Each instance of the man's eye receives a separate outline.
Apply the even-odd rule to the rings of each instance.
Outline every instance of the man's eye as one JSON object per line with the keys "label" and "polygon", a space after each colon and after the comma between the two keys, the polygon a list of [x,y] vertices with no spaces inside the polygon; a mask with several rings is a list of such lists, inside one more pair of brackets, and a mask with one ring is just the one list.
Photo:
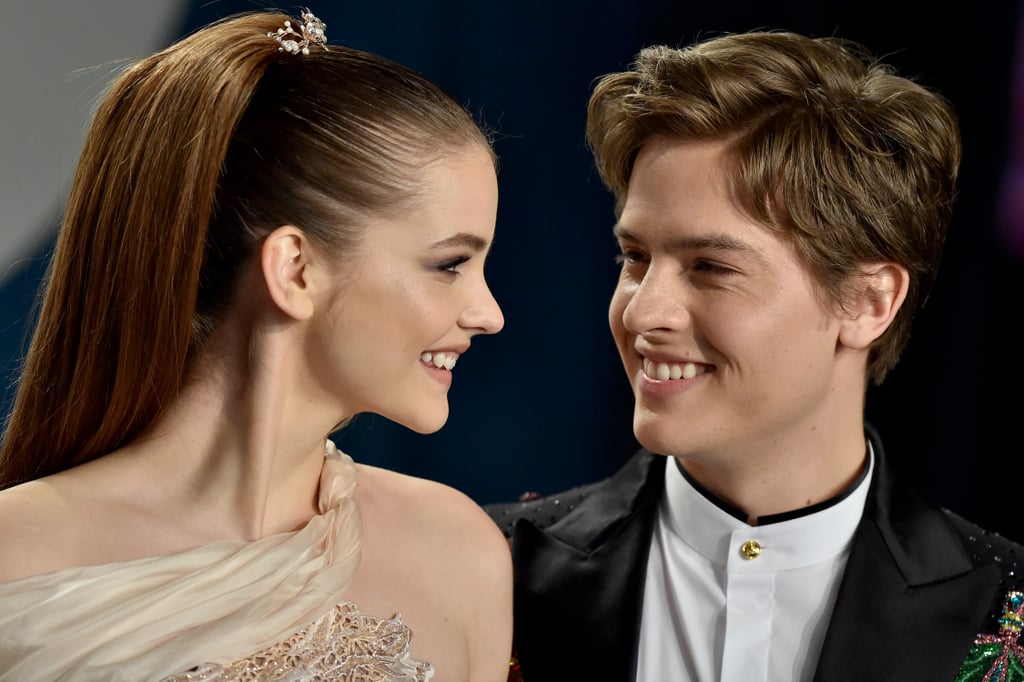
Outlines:
{"label": "man's eye", "polygon": [[702,260],[698,260],[693,264],[692,269],[698,272],[703,272],[715,274],[734,274],[736,271],[731,268],[712,261]]}
{"label": "man's eye", "polygon": [[632,264],[645,262],[645,256],[640,252],[632,250],[624,250],[615,257],[615,262],[620,265],[627,264]]}

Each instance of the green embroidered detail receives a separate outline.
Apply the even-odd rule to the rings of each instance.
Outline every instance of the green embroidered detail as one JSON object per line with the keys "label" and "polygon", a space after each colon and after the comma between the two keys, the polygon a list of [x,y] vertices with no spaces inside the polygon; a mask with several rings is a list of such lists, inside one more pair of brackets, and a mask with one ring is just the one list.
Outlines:
{"label": "green embroidered detail", "polygon": [[1005,597],[1002,615],[999,620],[999,633],[994,635],[979,634],[958,672],[954,682],[1024,682],[1024,649],[1017,641],[1024,626],[1024,593],[1012,590]]}

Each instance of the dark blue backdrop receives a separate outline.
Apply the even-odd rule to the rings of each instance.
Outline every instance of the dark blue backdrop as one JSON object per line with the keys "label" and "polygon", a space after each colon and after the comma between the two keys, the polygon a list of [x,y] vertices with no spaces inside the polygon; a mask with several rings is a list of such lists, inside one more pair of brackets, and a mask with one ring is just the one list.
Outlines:
{"label": "dark blue backdrop", "polygon": [[[906,73],[948,95],[960,113],[965,145],[961,190],[953,232],[936,292],[920,318],[905,359],[882,388],[869,391],[868,417],[880,428],[893,455],[941,502],[996,530],[1024,539],[1024,517],[1016,513],[1015,480],[1024,474],[1017,420],[1023,416],[1020,301],[1024,268],[998,243],[995,210],[1010,126],[1008,96],[1017,2],[977,2],[943,13],[931,2],[772,2],[741,0],[725,3],[575,1],[506,3],[408,0],[361,3],[322,0],[311,8],[327,22],[330,41],[376,52],[413,67],[440,83],[496,131],[501,196],[496,241],[487,274],[506,315],[506,329],[496,337],[481,338],[460,362],[451,394],[452,415],[446,427],[430,437],[413,434],[378,417],[362,416],[336,440],[359,460],[450,483],[482,503],[509,500],[526,490],[551,492],[608,475],[633,452],[630,392],[606,327],[606,304],[615,280],[611,201],[596,176],[583,139],[586,102],[595,77],[625,67],[640,47],[655,43],[685,44],[702,35],[755,28],[780,28],[860,40]],[[0,358],[13,376],[23,335],[24,302],[32,297],[43,267],[43,258],[6,284],[0,315]],[[178,35],[222,16],[267,5],[226,0],[195,3]]]}

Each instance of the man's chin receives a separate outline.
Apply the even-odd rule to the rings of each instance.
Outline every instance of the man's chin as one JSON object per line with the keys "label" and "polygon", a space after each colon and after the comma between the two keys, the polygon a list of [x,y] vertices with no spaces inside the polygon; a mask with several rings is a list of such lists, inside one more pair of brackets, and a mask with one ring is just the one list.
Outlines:
{"label": "man's chin", "polygon": [[634,421],[634,435],[639,444],[653,453],[666,455],[685,450],[690,440],[678,433],[678,423],[671,426],[665,423],[665,417],[659,417],[654,419],[648,414],[642,416],[638,414]]}

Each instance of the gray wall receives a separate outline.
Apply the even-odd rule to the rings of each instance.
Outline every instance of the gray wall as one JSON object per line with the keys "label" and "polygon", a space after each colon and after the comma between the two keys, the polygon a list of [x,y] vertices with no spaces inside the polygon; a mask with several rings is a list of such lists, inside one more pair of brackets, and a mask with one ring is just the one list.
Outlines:
{"label": "gray wall", "polygon": [[1,0],[6,27],[0,43],[0,205],[0,284],[14,273],[52,234],[81,146],[91,109],[118,66],[117,60],[141,54],[161,46],[177,31],[189,4],[180,0],[35,0],[27,1]]}

